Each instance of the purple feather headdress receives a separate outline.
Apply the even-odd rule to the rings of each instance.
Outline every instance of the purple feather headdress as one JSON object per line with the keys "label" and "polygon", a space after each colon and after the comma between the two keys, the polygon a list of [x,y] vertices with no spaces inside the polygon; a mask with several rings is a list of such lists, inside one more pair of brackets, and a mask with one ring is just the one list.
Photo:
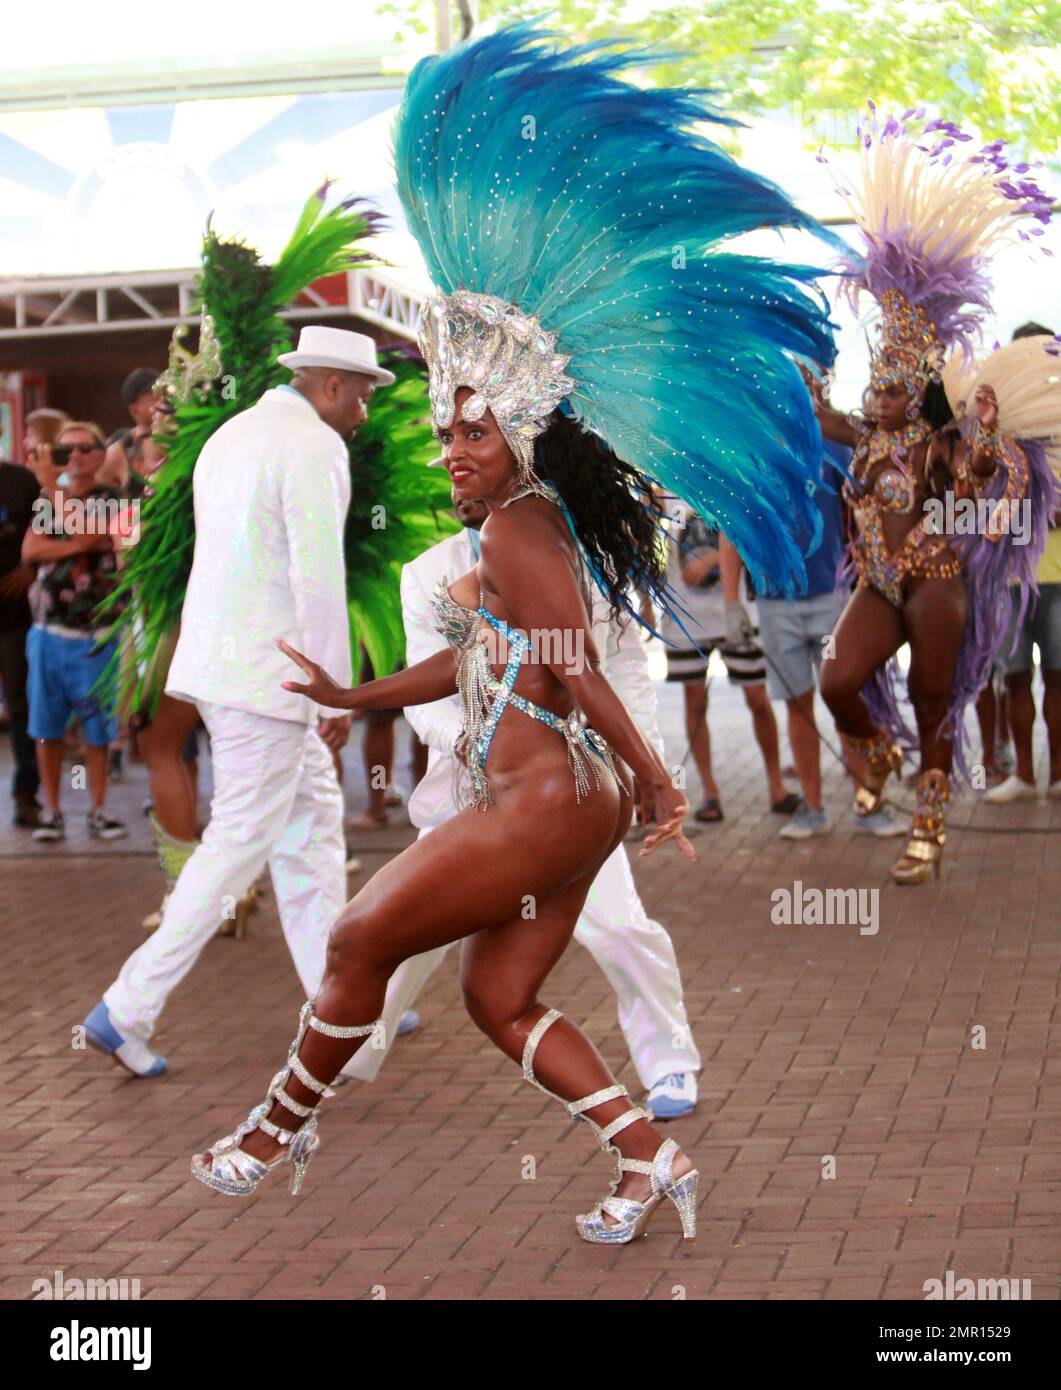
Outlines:
{"label": "purple feather headdress", "polygon": [[903,381],[911,397],[920,400],[929,381],[939,381],[946,351],[956,346],[971,357],[992,288],[984,266],[993,251],[1014,237],[1024,240],[1043,235],[1043,226],[1050,216],[1051,200],[1028,175],[1031,165],[1007,163],[1002,140],[975,149],[973,138],[946,119],[925,120],[925,108],[909,109],[900,117],[879,118],[871,101],[868,120],[859,128],[859,165],[851,177],[836,180],[839,194],[845,199],[865,240],[865,260],[847,266],[846,289],[854,302],[864,290],[881,306],[880,340],[873,364],[875,388]]}

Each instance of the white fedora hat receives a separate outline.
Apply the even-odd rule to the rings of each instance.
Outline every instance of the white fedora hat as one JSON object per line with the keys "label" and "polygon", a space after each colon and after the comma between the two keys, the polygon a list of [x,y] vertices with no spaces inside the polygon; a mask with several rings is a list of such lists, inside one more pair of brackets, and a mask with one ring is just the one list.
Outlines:
{"label": "white fedora hat", "polygon": [[293,369],[300,367],[326,367],[363,374],[372,377],[379,385],[389,385],[395,381],[394,375],[378,365],[376,345],[373,339],[365,334],[322,326],[306,326],[301,329],[296,350],[279,355],[277,360],[283,365]]}

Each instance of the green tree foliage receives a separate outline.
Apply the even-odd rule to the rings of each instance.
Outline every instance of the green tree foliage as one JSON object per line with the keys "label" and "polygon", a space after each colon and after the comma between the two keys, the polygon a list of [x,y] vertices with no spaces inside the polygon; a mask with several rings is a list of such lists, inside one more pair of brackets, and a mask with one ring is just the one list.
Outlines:
{"label": "green tree foliage", "polygon": [[[717,89],[717,103],[738,118],[784,111],[804,126],[808,143],[849,144],[857,117],[868,97],[893,108],[927,104],[959,124],[978,129],[987,139],[1006,138],[1028,155],[1051,158],[1061,139],[1061,102],[1057,75],[1061,68],[1061,0],[890,0],[655,0],[633,5],[626,0],[480,0],[479,12],[485,22],[545,15],[552,24],[579,39],[624,35],[671,50],[675,57],[646,74],[646,80]],[[406,32],[433,33],[433,0],[392,0],[386,7]]]}

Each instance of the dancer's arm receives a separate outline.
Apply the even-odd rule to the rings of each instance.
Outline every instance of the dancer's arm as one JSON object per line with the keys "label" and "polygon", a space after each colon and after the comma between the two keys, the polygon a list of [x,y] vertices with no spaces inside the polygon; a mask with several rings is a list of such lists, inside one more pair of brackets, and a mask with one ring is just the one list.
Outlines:
{"label": "dancer's arm", "polygon": [[282,640],[277,638],[277,646],[299,666],[309,679],[305,684],[292,681],[282,682],[283,689],[302,694],[329,709],[350,710],[389,710],[408,705],[426,703],[456,693],[456,657],[448,647],[425,660],[392,675],[367,682],[350,689],[333,680],[323,668]]}
{"label": "dancer's arm", "polygon": [[[646,838],[643,849],[650,850],[663,839],[675,838],[688,858],[696,857],[680,829],[689,804],[677,789],[659,753],[649,744],[601,672],[577,578],[566,550],[557,543],[557,533],[551,518],[527,508],[520,514],[500,509],[491,513],[481,533],[481,571],[502,599],[512,624],[525,631],[574,632],[575,652],[585,657],[566,667],[561,661],[545,663],[557,680],[564,685],[593,728],[606,739],[653,797],[659,830]],[[549,642],[547,649],[572,650],[566,642]]]}
{"label": "dancer's arm", "polygon": [[854,448],[858,441],[860,432],[851,423],[848,417],[831,406],[826,397],[822,383],[809,369],[800,364],[800,370],[812,398],[815,412],[823,437],[833,442]]}

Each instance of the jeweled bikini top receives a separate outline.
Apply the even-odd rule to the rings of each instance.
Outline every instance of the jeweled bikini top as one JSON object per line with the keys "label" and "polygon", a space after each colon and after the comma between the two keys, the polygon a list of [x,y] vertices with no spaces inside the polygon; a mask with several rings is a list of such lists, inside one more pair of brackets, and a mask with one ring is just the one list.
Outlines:
{"label": "jeweled bikini top", "polygon": [[[845,498],[855,509],[875,503],[882,511],[907,515],[915,509],[918,489],[912,470],[911,453],[916,446],[930,438],[933,432],[929,423],[920,418],[900,431],[867,430],[858,443],[852,463],[854,482],[848,481],[843,485]],[[882,468],[874,480],[871,493],[867,494],[863,489],[864,480],[876,465],[887,458],[893,466]]]}

